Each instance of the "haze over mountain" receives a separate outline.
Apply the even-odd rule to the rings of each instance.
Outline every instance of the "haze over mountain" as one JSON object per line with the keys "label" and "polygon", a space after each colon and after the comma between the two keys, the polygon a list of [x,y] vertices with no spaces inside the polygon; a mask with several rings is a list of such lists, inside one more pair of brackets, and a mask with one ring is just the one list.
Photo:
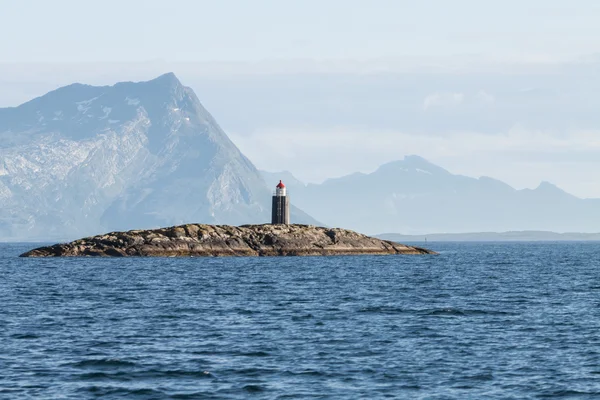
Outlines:
{"label": "haze over mountain", "polygon": [[[473,178],[454,174],[418,156],[408,156],[401,160],[385,164],[370,174],[358,173],[327,180],[321,184],[304,184],[290,177],[290,172],[281,173],[289,182],[289,195],[292,202],[313,216],[333,226],[342,226],[371,234],[393,233],[418,234],[437,232],[474,232],[536,230],[564,232],[598,232],[600,228],[600,199],[581,199],[567,193],[550,183],[544,181],[535,189],[517,190],[498,180],[489,177]],[[272,181],[277,174],[263,172],[263,176]]]}
{"label": "haze over mountain", "polygon": [[[0,109],[0,238],[5,240],[34,239],[46,240],[78,237],[105,231],[155,227],[193,222],[232,224],[270,222],[270,191],[254,166],[229,139],[209,113],[205,110],[192,90],[182,85],[173,73],[169,73],[147,82],[127,82],[101,87],[76,84],[61,88],[17,107]],[[294,207],[291,215],[295,222],[316,223],[314,219]]]}
{"label": "haze over mountain", "polygon": [[356,171],[371,172],[382,164],[409,154],[417,154],[455,173],[470,176],[492,176],[520,189],[534,188],[543,180],[549,180],[570,193],[583,198],[600,198],[600,142],[596,139],[600,133],[600,96],[600,56],[588,56],[557,63],[493,63],[483,57],[470,56],[435,59],[431,62],[400,58],[361,63],[354,61],[331,63],[314,61],[312,67],[301,60],[265,61],[258,63],[198,63],[164,62],[69,64],[0,64],[0,107],[19,103],[76,80],[103,86],[121,80],[147,80],[166,70],[173,70],[202,97],[203,102],[239,149],[260,169],[272,171],[289,170],[305,182],[317,183],[334,176],[342,176]]}
{"label": "haze over mountain", "polygon": [[[500,181],[485,177],[477,179],[453,174],[417,156],[385,164],[370,174],[358,173],[328,180],[321,184],[304,184],[289,173],[260,173],[229,139],[191,90],[183,86],[172,73],[147,82],[128,82],[99,87],[77,84],[61,88],[17,107],[0,109],[0,237],[4,240],[43,240],[66,239],[113,230],[154,227],[192,222],[235,224],[266,222],[270,220],[270,188],[282,178],[290,190],[291,202],[324,224],[352,229],[371,234],[392,233],[419,234],[435,232],[456,232],[534,230],[597,232],[600,225],[600,200],[581,200],[546,182],[533,190],[517,190]],[[315,219],[293,207],[292,222],[317,223]]]}

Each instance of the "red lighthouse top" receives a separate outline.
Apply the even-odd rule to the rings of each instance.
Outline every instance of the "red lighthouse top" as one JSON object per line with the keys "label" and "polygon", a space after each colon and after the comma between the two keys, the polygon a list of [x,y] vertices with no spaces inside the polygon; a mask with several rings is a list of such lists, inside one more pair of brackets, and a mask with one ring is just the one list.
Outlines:
{"label": "red lighthouse top", "polygon": [[278,185],[275,187],[282,189],[280,188],[285,188],[285,186],[282,182],[281,180],[280,180]]}

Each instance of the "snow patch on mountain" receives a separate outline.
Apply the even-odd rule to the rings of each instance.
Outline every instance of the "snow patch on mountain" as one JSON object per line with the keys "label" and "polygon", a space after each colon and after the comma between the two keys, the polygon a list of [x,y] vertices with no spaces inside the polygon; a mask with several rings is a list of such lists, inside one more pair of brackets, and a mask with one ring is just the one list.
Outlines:
{"label": "snow patch on mountain", "polygon": [[76,102],[78,112],[85,114],[91,107],[91,103],[95,101],[99,97],[95,97],[91,99],[78,102]]}
{"label": "snow patch on mountain", "polygon": [[131,106],[135,106],[139,105],[140,101],[139,99],[135,98],[131,99],[133,98],[126,97],[125,100],[127,104],[127,105]]}

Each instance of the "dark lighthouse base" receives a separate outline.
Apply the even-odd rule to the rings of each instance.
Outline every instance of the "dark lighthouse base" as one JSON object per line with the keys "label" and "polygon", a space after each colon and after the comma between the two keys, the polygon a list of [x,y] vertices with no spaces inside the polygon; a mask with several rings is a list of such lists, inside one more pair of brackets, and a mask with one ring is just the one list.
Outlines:
{"label": "dark lighthouse base", "polygon": [[290,224],[289,211],[289,198],[286,196],[276,196],[278,195],[272,197],[272,217],[271,224]]}

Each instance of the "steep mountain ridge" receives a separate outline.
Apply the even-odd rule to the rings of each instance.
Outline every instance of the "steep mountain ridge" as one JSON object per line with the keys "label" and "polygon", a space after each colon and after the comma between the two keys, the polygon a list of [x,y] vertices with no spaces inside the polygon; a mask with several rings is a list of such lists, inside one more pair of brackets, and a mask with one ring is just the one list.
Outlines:
{"label": "steep mountain ridge", "polygon": [[[182,85],[173,73],[169,73],[147,82],[127,82],[101,87],[76,84],[61,88],[14,108],[0,109],[0,238],[5,240],[36,239],[44,240],[70,238],[111,230],[154,227],[192,222],[234,224],[267,222],[270,218],[270,192],[253,164],[239,151],[200,102],[192,90]],[[314,219],[294,207],[291,216],[297,223],[317,223]]]}

